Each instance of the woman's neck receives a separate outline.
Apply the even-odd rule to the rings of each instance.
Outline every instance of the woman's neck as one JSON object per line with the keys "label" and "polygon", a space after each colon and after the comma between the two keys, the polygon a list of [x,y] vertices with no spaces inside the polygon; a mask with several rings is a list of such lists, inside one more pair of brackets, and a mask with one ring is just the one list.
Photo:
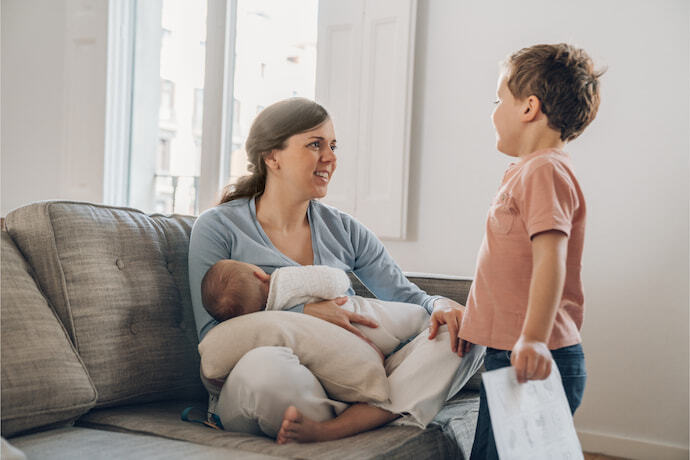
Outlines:
{"label": "woman's neck", "polygon": [[309,204],[309,200],[297,200],[291,197],[286,193],[281,193],[267,186],[263,194],[256,198],[256,208],[257,218],[263,227],[287,232],[308,223],[307,215],[307,211]]}

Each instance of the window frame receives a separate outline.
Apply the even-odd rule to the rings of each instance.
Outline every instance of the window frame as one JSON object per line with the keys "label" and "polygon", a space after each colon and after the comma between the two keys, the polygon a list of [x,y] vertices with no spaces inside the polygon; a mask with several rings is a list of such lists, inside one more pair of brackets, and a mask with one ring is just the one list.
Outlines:
{"label": "window frame", "polygon": [[[201,211],[213,206],[217,201],[220,189],[229,181],[229,167],[232,142],[235,47],[237,0],[208,0],[207,27],[202,125],[201,158],[197,208]],[[130,206],[130,174],[132,166],[132,98],[134,83],[133,77],[136,41],[136,13],[139,0],[123,0],[109,3],[108,18],[108,65],[107,74],[103,202],[111,205]]]}

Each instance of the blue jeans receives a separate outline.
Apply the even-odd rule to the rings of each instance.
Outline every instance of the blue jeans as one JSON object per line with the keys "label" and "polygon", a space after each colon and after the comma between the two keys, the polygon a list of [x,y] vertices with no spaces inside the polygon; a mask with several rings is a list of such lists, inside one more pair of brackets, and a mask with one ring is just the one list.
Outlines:
{"label": "blue jeans", "polygon": [[[550,351],[558,367],[567,399],[572,413],[579,407],[584,391],[586,380],[586,375],[584,355],[581,344],[578,344]],[[477,425],[470,460],[498,460],[498,455],[495,443],[487,401],[484,385],[482,383],[480,391],[480,404]],[[484,363],[486,370],[488,371],[510,366],[510,351],[487,348]]]}

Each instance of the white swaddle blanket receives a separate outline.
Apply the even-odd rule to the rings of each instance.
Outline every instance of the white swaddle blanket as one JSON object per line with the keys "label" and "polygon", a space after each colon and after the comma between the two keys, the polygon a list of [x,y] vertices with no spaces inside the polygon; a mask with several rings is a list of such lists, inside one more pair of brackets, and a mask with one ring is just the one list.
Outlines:
{"label": "white swaddle blanket", "polygon": [[[266,310],[280,310],[304,303],[310,303],[344,296],[350,285],[350,279],[343,270],[326,266],[303,266],[299,267],[282,267],[272,272]],[[372,328],[354,323],[353,324],[387,356],[395,350],[401,343],[414,337],[428,326],[429,315],[421,306],[407,303],[386,301],[358,296],[350,296],[348,302],[342,305],[343,309],[369,317],[378,323],[378,328]]]}

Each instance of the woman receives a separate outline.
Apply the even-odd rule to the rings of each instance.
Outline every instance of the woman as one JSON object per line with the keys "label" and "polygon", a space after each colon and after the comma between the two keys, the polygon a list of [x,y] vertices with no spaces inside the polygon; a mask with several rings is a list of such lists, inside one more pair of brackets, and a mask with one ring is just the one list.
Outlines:
{"label": "woman", "polygon": [[[246,142],[250,174],[240,179],[234,188],[227,188],[219,205],[202,213],[195,223],[190,239],[189,262],[190,284],[195,317],[200,340],[216,323],[202,307],[200,287],[204,274],[217,260],[230,258],[258,265],[268,273],[281,266],[300,265],[327,265],[353,272],[380,299],[420,304],[432,314],[430,339],[435,339],[440,325],[447,324],[451,350],[433,351],[452,383],[424,400],[425,411],[436,413],[446,398],[449,386],[457,390],[474,372],[481,363],[481,351],[460,346],[457,334],[464,307],[449,299],[428,295],[407,280],[375,235],[350,216],[314,200],[326,196],[328,185],[336,168],[336,142],[333,124],[324,108],[309,99],[293,98],[276,103],[264,109],[255,119]],[[398,418],[401,411],[391,405],[379,407],[366,404],[347,404],[329,399],[318,381],[287,348],[262,347],[246,354],[234,368],[214,401],[212,395],[209,410],[219,416],[225,429],[273,436],[280,443],[295,441],[303,442],[336,439],[380,426]],[[291,309],[326,320],[362,337],[352,322],[375,328],[373,320],[338,308],[346,299],[342,298],[296,306]],[[430,421],[428,413],[409,422],[423,427]],[[418,391],[407,383],[404,391]],[[459,360],[466,353],[468,359]]]}

